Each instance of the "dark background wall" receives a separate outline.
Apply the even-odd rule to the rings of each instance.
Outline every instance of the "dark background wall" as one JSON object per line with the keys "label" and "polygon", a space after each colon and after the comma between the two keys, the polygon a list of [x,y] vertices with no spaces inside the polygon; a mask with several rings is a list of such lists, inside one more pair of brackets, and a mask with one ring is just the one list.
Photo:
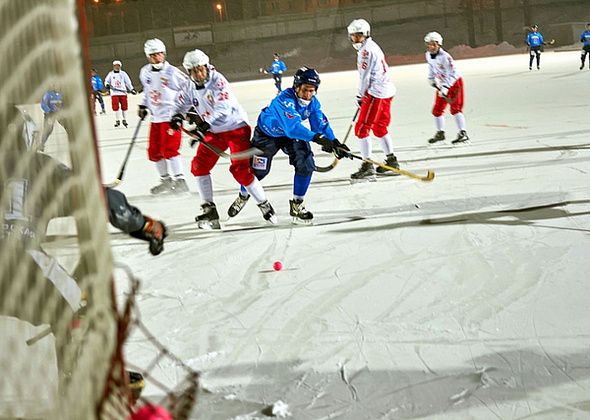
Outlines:
{"label": "dark background wall", "polygon": [[323,71],[354,69],[355,55],[347,36],[346,27],[351,20],[363,17],[371,23],[373,36],[389,57],[408,56],[416,56],[424,51],[423,35],[434,29],[444,34],[446,49],[462,44],[475,47],[504,41],[522,48],[528,26],[536,22],[545,38],[555,38],[557,45],[575,44],[585,22],[590,21],[590,0],[306,0],[88,0],[86,9],[90,30],[89,35],[93,65],[104,78],[114,59],[122,60],[125,69],[136,82],[139,69],[147,62],[142,49],[147,38],[158,37],[166,43],[169,62],[179,66],[186,51],[199,48],[206,52],[217,67],[232,81],[262,77],[258,69],[271,63],[273,52],[282,53],[290,73],[303,64]]}

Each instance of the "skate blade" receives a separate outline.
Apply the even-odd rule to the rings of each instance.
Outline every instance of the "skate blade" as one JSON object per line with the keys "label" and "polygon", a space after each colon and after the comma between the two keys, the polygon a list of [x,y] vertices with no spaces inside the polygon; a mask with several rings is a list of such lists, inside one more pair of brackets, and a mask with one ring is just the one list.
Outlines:
{"label": "skate blade", "polygon": [[292,219],[292,224],[301,225],[312,225],[313,223],[313,219],[305,220],[294,217]]}
{"label": "skate blade", "polygon": [[454,141],[451,143],[453,147],[454,146],[458,146],[470,144],[470,140],[468,139],[466,140],[458,141]]}
{"label": "skate blade", "polygon": [[376,174],[372,176],[366,177],[358,179],[355,179],[351,178],[349,183],[354,184],[368,182],[376,182],[377,180]]}
{"label": "skate blade", "polygon": [[446,138],[445,140],[440,140],[430,141],[429,139],[428,144],[432,145],[435,144],[439,144],[445,142]]}
{"label": "skate blade", "polygon": [[219,221],[197,221],[197,226],[199,229],[206,230],[220,230],[221,228]]}
{"label": "skate blade", "polygon": [[265,219],[268,223],[274,225],[278,224],[278,218],[275,214],[268,219]]}
{"label": "skate blade", "polygon": [[387,171],[382,173],[377,172],[377,174],[375,174],[379,177],[380,176],[398,176],[402,174],[392,171]]}

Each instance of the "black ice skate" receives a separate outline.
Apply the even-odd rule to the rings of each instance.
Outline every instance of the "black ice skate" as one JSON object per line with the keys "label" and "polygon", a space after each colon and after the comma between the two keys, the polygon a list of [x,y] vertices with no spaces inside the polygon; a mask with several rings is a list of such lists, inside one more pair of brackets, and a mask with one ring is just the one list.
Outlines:
{"label": "black ice skate", "polygon": [[119,127],[120,125],[120,121],[118,120],[117,119],[114,125],[114,127]]}
{"label": "black ice skate", "polygon": [[296,224],[311,224],[313,219],[313,214],[306,209],[303,204],[303,200],[299,199],[294,199],[289,201],[290,203],[290,215],[293,217],[292,222]]}
{"label": "black ice skate", "polygon": [[[391,167],[398,169],[400,167],[396,157],[393,153],[386,155],[386,158],[384,164]],[[399,173],[385,169],[385,168],[378,166],[376,169],[376,173],[380,175],[386,175],[391,176],[400,175]]]}
{"label": "black ice skate", "polygon": [[272,224],[276,224],[278,223],[278,219],[272,206],[269,202],[270,201],[266,200],[258,205],[262,213],[264,219],[270,223]]}
{"label": "black ice skate", "polygon": [[122,123],[125,128],[129,127],[128,126],[128,122],[127,124],[126,120],[122,120]]}
{"label": "black ice skate", "polygon": [[214,203],[207,202],[201,205],[203,213],[195,217],[195,220],[199,229],[217,230],[221,229],[218,212]]}
{"label": "black ice skate", "polygon": [[239,192],[238,196],[230,206],[227,212],[229,217],[235,217],[243,208],[246,204],[250,196],[248,195],[243,195]]}
{"label": "black ice skate", "polygon": [[469,138],[465,130],[461,130],[457,135],[457,138],[451,142],[454,144],[454,145],[464,143],[469,141]]}
{"label": "black ice skate", "polygon": [[361,182],[367,181],[372,182],[376,181],[375,170],[374,165],[368,162],[363,162],[360,167],[358,171],[354,173],[350,176],[352,183]]}
{"label": "black ice skate", "polygon": [[150,189],[151,194],[156,195],[173,192],[174,190],[174,181],[168,176],[166,176],[161,178],[161,182],[160,184],[155,186]]}
{"label": "black ice skate", "polygon": [[440,141],[444,141],[445,139],[445,132],[441,130],[438,130],[433,137],[428,140],[429,144],[433,144]]}
{"label": "black ice skate", "polygon": [[179,194],[184,193],[188,193],[189,189],[185,179],[181,178],[179,179],[174,180],[173,188],[173,192]]}

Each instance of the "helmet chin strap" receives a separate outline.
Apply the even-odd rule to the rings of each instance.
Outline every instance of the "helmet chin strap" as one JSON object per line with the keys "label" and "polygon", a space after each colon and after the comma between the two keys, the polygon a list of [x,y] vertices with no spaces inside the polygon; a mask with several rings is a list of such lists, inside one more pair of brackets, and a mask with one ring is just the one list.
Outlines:
{"label": "helmet chin strap", "polygon": [[152,64],[152,67],[157,70],[161,70],[164,64],[164,62],[162,62],[160,63]]}

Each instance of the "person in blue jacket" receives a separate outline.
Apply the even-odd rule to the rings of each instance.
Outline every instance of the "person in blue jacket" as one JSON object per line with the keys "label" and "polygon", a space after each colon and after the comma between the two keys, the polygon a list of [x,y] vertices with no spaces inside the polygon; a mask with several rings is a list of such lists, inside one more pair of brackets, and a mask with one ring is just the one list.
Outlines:
{"label": "person in blue jacket", "polygon": [[102,97],[101,91],[103,91],[104,87],[103,81],[94,68],[91,71],[91,83],[93,94],[93,108],[97,99],[101,107],[101,114],[106,114],[104,101]]}
{"label": "person in blue jacket", "polygon": [[[535,24],[530,27],[531,31],[528,35],[526,41],[529,48],[529,53],[530,57],[529,62],[529,70],[532,70],[532,66],[534,58],[536,57],[537,70],[540,70],[540,57],[543,50],[543,46],[548,44],[544,40],[543,36],[538,32],[538,25]],[[553,44],[555,40],[551,40],[549,44]]]}
{"label": "person in blue jacket", "polygon": [[273,75],[273,79],[274,79],[277,90],[277,94],[281,92],[282,90],[281,86],[283,73],[288,69],[285,64],[280,58],[279,53],[275,53],[273,57],[273,62],[264,73],[269,73]]}
{"label": "person in blue jacket", "polygon": [[42,132],[40,150],[43,151],[47,140],[53,131],[56,120],[63,126],[65,130],[69,133],[69,126],[61,116],[60,113],[63,106],[63,95],[54,87],[52,87],[44,93],[40,105],[44,115],[43,127]]}
{"label": "person in blue jacket", "polygon": [[[251,144],[263,152],[252,157],[252,167],[256,176],[261,181],[270,171],[273,158],[280,149],[289,156],[289,162],[294,168],[295,172],[293,182],[293,197],[290,201],[290,213],[294,223],[311,223],[314,215],[304,207],[303,201],[315,169],[315,163],[310,143],[315,142],[321,145],[323,151],[334,154],[338,159],[349,156],[349,148],[337,140],[316,96],[320,81],[319,75],[314,68],[301,67],[295,74],[292,88],[287,88],[275,97],[267,107],[263,108],[258,118]],[[243,186],[238,197],[228,210],[228,215],[233,218],[241,211],[249,197]],[[302,124],[304,120],[309,120],[309,128]]]}
{"label": "person in blue jacket", "polygon": [[[590,54],[590,23],[586,23],[586,30],[581,34],[580,38],[580,42],[584,43],[583,44],[581,55],[581,63],[580,70],[583,70],[585,63],[585,59],[587,54]],[[589,70],[590,68],[590,56],[588,60],[589,64]]]}

